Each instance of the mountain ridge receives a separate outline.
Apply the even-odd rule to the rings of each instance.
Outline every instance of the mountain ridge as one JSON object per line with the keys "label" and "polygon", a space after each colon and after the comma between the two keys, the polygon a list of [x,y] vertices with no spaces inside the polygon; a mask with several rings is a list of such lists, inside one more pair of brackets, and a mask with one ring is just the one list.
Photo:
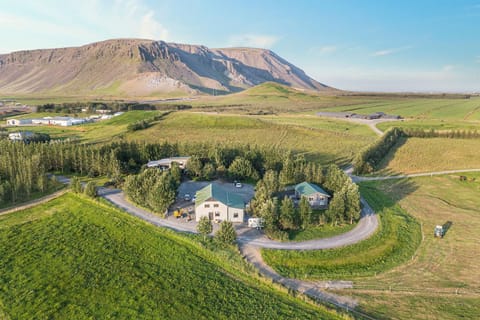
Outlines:
{"label": "mountain ridge", "polygon": [[265,82],[274,82],[303,90],[322,91],[336,90],[312,79],[302,70],[268,49],[237,47],[239,48],[211,48],[201,45],[180,44],[142,39],[112,39],[76,47],[24,50],[0,55],[0,94],[45,94],[68,95],[80,94],[130,96],[151,96],[167,94],[174,95],[195,95],[201,93],[229,93],[238,92]]}

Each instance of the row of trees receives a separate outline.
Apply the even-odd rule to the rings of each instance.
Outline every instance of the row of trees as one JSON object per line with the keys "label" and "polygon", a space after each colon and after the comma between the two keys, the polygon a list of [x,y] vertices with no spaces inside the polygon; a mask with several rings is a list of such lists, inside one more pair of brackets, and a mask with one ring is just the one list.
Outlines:
{"label": "row of trees", "polygon": [[401,129],[397,128],[392,128],[387,131],[376,141],[365,148],[359,153],[356,156],[353,160],[353,164],[355,173],[360,174],[365,174],[373,172],[378,166],[383,159],[394,146],[396,145],[400,138],[405,137],[405,133]]}
{"label": "row of trees", "polygon": [[480,132],[477,130],[436,130],[432,129],[428,130],[422,129],[403,129],[404,134],[409,137],[428,138],[434,138],[438,137],[442,138],[463,139],[473,139],[480,138]]}
{"label": "row of trees", "polygon": [[257,183],[255,196],[251,203],[251,210],[255,216],[262,217],[265,223],[265,230],[270,237],[282,239],[288,239],[287,230],[304,229],[311,225],[330,223],[334,225],[345,223],[353,223],[359,219],[361,211],[360,194],[357,185],[341,170],[335,165],[329,166],[324,175],[322,169],[319,165],[313,164],[314,169],[322,172],[321,179],[313,180],[308,177],[305,180],[309,182],[321,184],[323,181],[323,186],[333,196],[330,202],[328,209],[315,216],[306,198],[302,196],[296,209],[291,198],[285,196],[280,202],[278,199],[279,192],[284,188],[280,178],[280,174],[272,170],[266,172],[263,178]]}

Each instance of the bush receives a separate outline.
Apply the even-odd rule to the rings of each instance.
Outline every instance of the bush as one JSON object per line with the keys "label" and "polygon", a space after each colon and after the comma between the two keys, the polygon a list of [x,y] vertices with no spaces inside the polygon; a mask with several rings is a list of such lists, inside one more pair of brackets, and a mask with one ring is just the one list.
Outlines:
{"label": "bush", "polygon": [[213,231],[213,227],[212,223],[208,217],[204,216],[202,217],[201,217],[197,226],[197,231],[201,234],[203,235],[204,239],[205,241],[207,236],[208,235]]}
{"label": "bush", "polygon": [[77,176],[73,176],[70,180],[70,188],[72,191],[73,192],[79,194],[77,193],[82,193],[82,186],[80,180]]}
{"label": "bush", "polygon": [[85,185],[84,194],[89,197],[92,198],[96,198],[97,196],[97,191],[95,182],[91,181]]}
{"label": "bush", "polygon": [[222,221],[219,229],[215,235],[215,239],[220,243],[226,245],[228,245],[233,244],[236,240],[236,232],[232,222],[226,221]]}

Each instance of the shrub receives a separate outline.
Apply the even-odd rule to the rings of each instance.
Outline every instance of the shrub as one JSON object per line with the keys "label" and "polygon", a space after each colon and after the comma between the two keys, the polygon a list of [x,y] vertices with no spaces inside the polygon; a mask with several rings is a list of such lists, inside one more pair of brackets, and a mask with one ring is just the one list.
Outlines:
{"label": "shrub", "polygon": [[216,233],[215,235],[215,239],[221,244],[228,245],[233,244],[236,240],[236,232],[232,222],[226,221],[222,221],[219,229]]}
{"label": "shrub", "polygon": [[97,196],[97,191],[95,182],[91,181],[85,185],[84,194],[89,197],[94,198],[98,197]]}

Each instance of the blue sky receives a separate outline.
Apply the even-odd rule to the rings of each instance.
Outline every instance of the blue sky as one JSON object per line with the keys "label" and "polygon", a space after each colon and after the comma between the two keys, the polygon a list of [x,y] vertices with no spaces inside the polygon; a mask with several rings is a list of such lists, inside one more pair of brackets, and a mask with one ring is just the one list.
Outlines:
{"label": "blue sky", "polygon": [[316,80],[341,89],[375,91],[436,91],[461,92],[480,91],[480,0],[431,0],[404,1],[280,0],[109,0],[60,1],[56,0],[5,0],[0,2],[0,53],[26,49],[80,45],[111,38],[135,37],[205,45],[211,47],[247,46],[268,48],[304,70]]}

